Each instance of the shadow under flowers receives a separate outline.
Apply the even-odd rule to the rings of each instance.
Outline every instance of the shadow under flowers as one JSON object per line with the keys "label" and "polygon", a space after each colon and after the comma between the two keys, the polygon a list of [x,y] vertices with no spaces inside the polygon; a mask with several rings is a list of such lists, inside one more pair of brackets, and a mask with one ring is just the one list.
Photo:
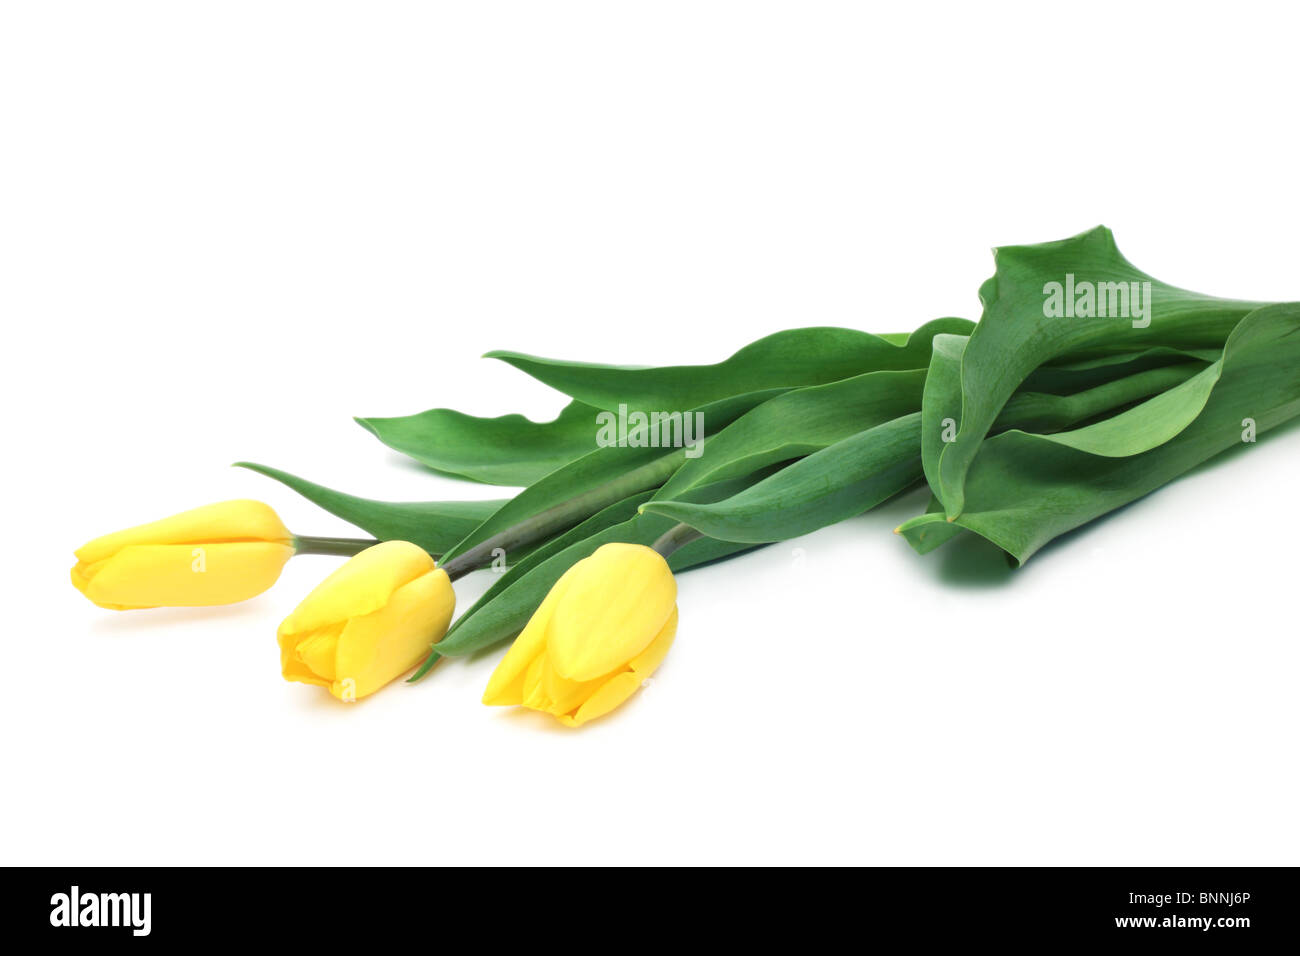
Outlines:
{"label": "shadow under flowers", "polygon": [[[944,584],[960,587],[994,587],[1001,586],[1045,563],[1054,555],[1067,550],[1077,542],[1112,520],[1119,519],[1132,509],[1140,509],[1147,498],[1176,483],[1221,467],[1248,467],[1239,460],[1247,457],[1251,450],[1273,442],[1291,440],[1300,432],[1300,416],[1257,436],[1257,441],[1234,446],[1196,465],[1140,498],[1116,508],[1056,537],[1031,556],[1024,567],[1018,567],[1011,556],[974,532],[963,531],[949,542],[927,555],[916,555],[919,559],[933,564],[936,578]],[[920,512],[915,509],[904,517]]]}
{"label": "shadow under flowers", "polygon": [[201,621],[221,621],[239,623],[256,620],[264,624],[267,618],[267,604],[255,598],[250,600],[228,605],[197,607],[162,607],[123,611],[104,610],[104,614],[90,625],[92,632],[110,635],[125,635],[133,633],[145,633],[189,626]]}

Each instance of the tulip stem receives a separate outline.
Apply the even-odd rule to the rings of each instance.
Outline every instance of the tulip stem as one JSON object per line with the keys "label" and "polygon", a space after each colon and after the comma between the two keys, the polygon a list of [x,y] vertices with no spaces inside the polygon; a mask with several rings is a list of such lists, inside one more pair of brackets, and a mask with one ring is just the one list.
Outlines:
{"label": "tulip stem", "polygon": [[680,523],[671,528],[656,540],[650,547],[666,559],[678,549],[704,536],[702,532],[684,523]]}
{"label": "tulip stem", "polygon": [[368,539],[304,536],[296,536],[295,541],[295,550],[297,554],[309,554],[343,556],[352,556],[379,543],[378,539]]}
{"label": "tulip stem", "polygon": [[570,529],[605,508],[634,494],[658,487],[672,475],[684,457],[684,451],[676,451],[632,470],[621,476],[544,510],[521,522],[503,530],[448,560],[442,567],[452,580],[490,563],[499,549],[508,555]]}

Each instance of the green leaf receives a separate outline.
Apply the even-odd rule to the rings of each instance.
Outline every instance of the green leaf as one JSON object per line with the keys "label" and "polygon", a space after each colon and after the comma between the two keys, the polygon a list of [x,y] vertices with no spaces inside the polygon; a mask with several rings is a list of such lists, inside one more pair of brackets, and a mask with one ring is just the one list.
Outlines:
{"label": "green leaf", "polygon": [[[996,273],[979,291],[984,311],[963,356],[961,376],[962,406],[956,438],[942,450],[934,490],[952,517],[959,515],[965,507],[965,479],[971,464],[1005,403],[1028,375],[1045,363],[1068,356],[1076,360],[1165,346],[1178,349],[1212,349],[1221,347],[1236,323],[1261,304],[1218,299],[1168,286],[1135,268],[1119,253],[1110,230],[1100,227],[1065,241],[1029,246],[1002,247],[995,251]],[[1090,317],[1051,315],[1050,283],[1065,284],[1068,280],[1077,289],[1131,288],[1135,282],[1143,300],[1143,311],[1130,301],[1128,317]]]}
{"label": "green leaf", "polygon": [[[557,518],[557,530],[565,530],[603,508],[632,494],[660,486],[685,460],[686,448],[638,447],[628,444],[600,448],[544,477],[504,505],[451,549],[444,558],[445,562],[484,542],[495,535],[528,520],[555,513],[551,509],[564,509],[564,514]],[[708,429],[719,429],[781,391],[773,389],[733,396],[701,407],[699,411]],[[648,429],[638,428],[630,438],[646,437]]]}
{"label": "green leaf", "polygon": [[645,512],[662,515],[692,526],[710,537],[738,542],[761,543],[789,539],[864,512],[917,482],[922,476],[920,453],[921,412],[917,411],[857,433],[796,462],[734,496],[713,504],[653,500],[642,507]]}
{"label": "green leaf", "polygon": [[[951,524],[980,534],[1008,552],[1021,564],[1051,539],[1141,497],[1227,449],[1241,446],[1246,419],[1253,421],[1258,435],[1300,414],[1300,304],[1288,303],[1259,308],[1242,319],[1227,340],[1220,363],[1172,391],[1178,402],[1163,393],[1126,412],[1125,428],[1099,434],[1094,426],[1058,435],[1039,435],[1013,430],[984,441],[966,477],[967,508]],[[908,521],[899,530],[918,551],[928,551],[954,533],[937,527],[946,521],[942,515],[927,514]],[[1152,436],[1176,430],[1174,437],[1127,457],[1091,451],[1123,452],[1129,430]],[[1206,400],[1202,386],[1214,382]],[[1190,423],[1183,425],[1191,412],[1198,412]]]}
{"label": "green leaf", "polygon": [[[868,428],[790,465],[733,498],[710,504],[686,504],[663,500],[663,492],[644,506],[643,510],[676,518],[717,539],[753,542],[784,540],[849,518],[879,504],[911,485],[922,475],[922,446],[927,445],[934,456],[942,445],[942,424],[937,415],[943,403],[929,401],[925,409]],[[1170,387],[1193,381],[1200,363],[1148,369],[1072,396],[1020,393],[1009,402],[998,422],[1001,428],[1030,423],[1053,428],[1094,417]],[[941,335],[934,338],[934,355],[925,388],[928,401],[931,387],[956,389],[965,336]]]}
{"label": "green leaf", "polygon": [[333,490],[271,467],[248,462],[238,462],[235,466],[246,468],[281,482],[323,509],[364,530],[380,540],[408,540],[436,556],[442,554],[505,504],[503,500],[438,502],[390,502],[365,499]]}
{"label": "green leaf", "polygon": [[357,422],[390,448],[409,456],[440,473],[497,485],[526,486],[595,449],[597,409],[575,401],[566,406],[554,421],[537,423],[517,414],[491,418],[479,418],[441,407],[410,416],[357,418]]}
{"label": "green leaf", "polygon": [[[1106,414],[1189,381],[1206,367],[1204,362],[1187,360],[1187,354],[1168,349],[1164,358],[1184,359],[1178,364],[1150,365],[1145,360],[1111,364],[1109,370],[1129,372],[1122,377],[1105,380],[1073,394],[1052,394],[1022,391],[1015,394],[1000,414],[996,431],[1017,428],[1042,432],[1054,432]],[[938,463],[962,406],[961,377],[963,355],[970,337],[946,335],[936,337],[931,364],[925,383],[922,412],[922,453],[925,476],[932,489],[938,486]],[[1089,376],[1075,380],[1076,384],[1097,381]]]}
{"label": "green leaf", "polygon": [[1027,390],[1057,394],[1074,393],[1098,386],[1144,370],[1193,361],[1205,365],[1216,361],[1221,356],[1221,348],[1207,349],[1179,349],[1167,347],[1156,347],[1129,353],[1120,353],[1089,359],[1048,364],[1036,369],[1025,380],[1022,387]]}
{"label": "green leaf", "polygon": [[487,357],[498,358],[585,404],[612,411],[622,404],[631,409],[668,411],[694,408],[738,394],[761,390],[825,384],[871,371],[921,369],[928,365],[931,338],[938,333],[969,334],[974,324],[958,317],[931,320],[909,335],[877,335],[850,329],[826,327],[803,328],[778,332],[750,344],[722,362],[713,365],[642,368],[545,359],[507,351],[488,352]]}
{"label": "green leaf", "polygon": [[871,372],[825,385],[795,389],[768,400],[742,416],[706,442],[701,457],[688,458],[656,496],[656,500],[669,500],[692,488],[731,477],[747,475],[764,466],[809,455],[865,429],[919,409],[926,370],[920,370]]}

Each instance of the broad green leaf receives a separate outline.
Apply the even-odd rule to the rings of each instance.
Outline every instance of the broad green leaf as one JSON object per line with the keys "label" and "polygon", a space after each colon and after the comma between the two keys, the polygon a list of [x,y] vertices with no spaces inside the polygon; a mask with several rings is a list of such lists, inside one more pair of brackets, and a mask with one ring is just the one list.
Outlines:
{"label": "broad green leaf", "polygon": [[505,504],[503,500],[434,502],[390,502],[365,499],[333,490],[271,467],[248,462],[238,462],[237,466],[249,469],[279,481],[328,512],[362,529],[380,540],[408,540],[436,556],[442,554]]}
{"label": "broad green leaf", "polygon": [[974,324],[965,319],[945,318],[930,321],[909,335],[876,335],[851,329],[820,327],[785,330],[758,340],[716,365],[640,368],[545,359],[507,351],[488,352],[488,357],[498,358],[585,404],[611,410],[625,404],[630,409],[672,411],[698,407],[733,395],[760,390],[825,384],[871,371],[921,369],[929,365],[930,339],[938,333],[969,334]]}
{"label": "broad green leaf", "polygon": [[921,413],[917,411],[857,433],[789,465],[739,494],[713,504],[653,500],[642,507],[645,512],[662,515],[692,526],[712,538],[749,543],[763,543],[788,539],[860,514],[910,486],[922,477],[920,454]]}
{"label": "broad green leaf", "polygon": [[1108,416],[1134,403],[1183,385],[1197,376],[1208,367],[1202,362],[1192,361],[1146,369],[1073,394],[1051,394],[1023,391],[1016,393],[1004,408],[993,430],[997,433],[1012,428],[1049,434],[1093,420],[1100,416]]}
{"label": "broad green leaf", "polygon": [[[1222,365],[1221,360],[1179,383],[1158,391],[1139,405],[1090,425],[1059,434],[1043,436],[1054,442],[1096,455],[1111,457],[1123,457],[1140,454],[1169,441],[1194,421],[1204,408],[1220,376]],[[1173,366],[1166,369],[1152,370],[1157,373],[1178,373],[1182,366]],[[1159,379],[1159,374],[1143,373],[1147,378]]]}
{"label": "broad green leaf", "polygon": [[[1168,286],[1135,268],[1119,253],[1110,230],[1101,227],[1067,240],[1031,246],[1002,247],[995,251],[996,273],[979,291],[984,313],[966,348],[961,371],[962,406],[956,438],[942,450],[934,490],[953,518],[965,508],[965,477],[1004,404],[1029,375],[1045,363],[1067,357],[1077,360],[1160,347],[1191,349],[1218,349],[1241,318],[1261,304],[1219,299]],[[1083,291],[1094,290],[1090,311],[1107,315],[1083,315]],[[1052,284],[1073,286],[1076,296],[1059,295]],[[1054,315],[1057,305],[1072,308],[1077,315]]]}
{"label": "broad green leaf", "polygon": [[956,436],[956,424],[960,417],[960,393],[961,360],[970,337],[963,335],[941,335],[934,338],[931,362],[923,389],[921,447],[924,475],[932,490],[938,487],[938,460],[946,444]]}
{"label": "broad green leaf", "polygon": [[[544,477],[505,504],[452,548],[444,557],[444,562],[527,520],[537,518],[555,525],[555,533],[564,531],[611,504],[638,492],[659,487],[685,460],[686,448],[637,447],[630,443],[598,449]],[[693,410],[703,416],[706,430],[721,429],[744,413],[781,392],[778,388],[728,397]],[[649,429],[636,429],[629,441],[648,438]]]}
{"label": "broad green leaf", "polygon": [[495,418],[479,418],[441,407],[410,416],[357,418],[357,422],[390,447],[441,473],[497,485],[526,486],[596,448],[596,409],[575,401],[566,406],[552,422],[534,422],[517,413]]}
{"label": "broad green leaf", "polygon": [[[784,540],[854,516],[906,489],[923,473],[921,457],[922,442],[940,443],[941,424],[925,425],[925,412],[917,411],[867,429],[789,465],[772,476],[733,497],[711,504],[689,504],[663,500],[662,493],[643,507],[644,511],[671,516],[719,539],[754,542]],[[1056,428],[1095,417],[1167,388],[1193,380],[1198,363],[1149,369],[1070,397],[1022,393],[1008,403],[998,424],[1002,429],[1024,424]],[[931,375],[942,380],[957,373],[964,336],[936,335]]]}
{"label": "broad green leaf", "polygon": [[687,459],[656,496],[659,501],[675,498],[690,488],[732,477],[749,474],[764,466],[805,456],[866,429],[919,409],[926,371],[920,370],[871,372],[825,385],[795,389],[771,399],[743,415],[719,433],[709,438],[700,457]]}
{"label": "broad green leaf", "polygon": [[[1144,361],[1114,366],[1130,373],[1072,394],[1052,394],[1022,391],[1015,394],[1002,411],[995,430],[1014,428],[1039,432],[1055,432],[1111,412],[1189,381],[1206,367],[1201,361],[1187,361],[1184,353],[1169,349],[1168,357],[1184,359],[1178,364],[1149,366]],[[953,437],[962,406],[961,378],[962,360],[969,336],[936,335],[931,365],[925,382],[922,412],[922,453],[925,476],[932,489],[938,486],[938,464],[946,443]],[[1135,443],[1141,439],[1135,432],[1131,437]]]}
{"label": "broad green leaf", "polygon": [[1022,384],[1023,390],[1056,394],[1077,393],[1144,370],[1193,361],[1207,365],[1217,360],[1221,354],[1221,348],[1207,349],[1180,349],[1165,347],[1157,347],[1129,353],[1118,353],[1097,358],[1044,365],[1030,373]]}
{"label": "broad green leaf", "polygon": [[[1218,365],[1196,377],[1215,380],[1203,405],[1199,387],[1174,389],[1198,415],[1171,438],[1141,453],[1120,457],[1095,454],[1079,449],[1069,433],[1047,436],[1012,430],[984,442],[967,475],[967,509],[951,523],[984,536],[1022,563],[1048,541],[1099,516],[1143,496],[1225,450],[1243,444],[1243,428],[1249,419],[1260,434],[1300,414],[1300,303],[1286,303],[1253,310],[1231,332]],[[1127,411],[1130,427],[1157,434],[1163,420],[1183,421],[1188,411],[1161,396]],[[946,522],[943,515],[927,514],[908,521],[899,530],[918,551],[927,551],[953,535],[937,526]]]}

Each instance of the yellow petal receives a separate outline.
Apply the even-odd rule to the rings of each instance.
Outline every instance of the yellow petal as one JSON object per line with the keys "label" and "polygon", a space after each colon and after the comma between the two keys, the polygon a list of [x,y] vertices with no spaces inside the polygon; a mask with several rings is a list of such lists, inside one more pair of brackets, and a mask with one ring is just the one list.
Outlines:
{"label": "yellow petal", "polygon": [[322,629],[300,640],[294,649],[294,658],[311,671],[313,675],[325,681],[334,681],[336,673],[336,660],[339,638],[341,629],[336,627]]}
{"label": "yellow petal", "polygon": [[75,552],[80,563],[91,564],[106,559],[125,547],[136,545],[195,544],[229,542],[268,542],[291,546],[292,536],[272,509],[264,503],[250,500],[234,500],[204,506],[153,522],[103,536],[85,544]]}
{"label": "yellow petal", "polygon": [[619,674],[605,683],[572,715],[559,715],[558,719],[567,726],[576,727],[610,712],[631,697],[641,685],[643,678],[635,673],[628,671]]}
{"label": "yellow petal", "polygon": [[548,667],[545,652],[533,660],[523,678],[522,685],[522,705],[535,710],[550,712],[551,708],[551,702],[546,692],[545,677]]}
{"label": "yellow petal", "polygon": [[493,672],[482,699],[483,704],[491,706],[518,705],[523,703],[525,677],[534,660],[544,652],[547,629],[556,604],[566,589],[574,570],[572,566],[552,587],[544,600]]}
{"label": "yellow petal", "polygon": [[288,633],[306,633],[329,625],[372,613],[382,608],[400,587],[436,568],[434,560],[424,551],[412,543],[401,541],[387,541],[366,549],[351,558],[321,582],[298,606],[281,625],[281,630]]}
{"label": "yellow petal", "polygon": [[409,671],[428,655],[431,646],[445,634],[454,609],[455,595],[446,572],[439,568],[428,572],[396,589],[382,608],[366,615],[350,618],[338,638],[331,693],[342,699],[357,699],[367,696]]}
{"label": "yellow petal", "polygon": [[611,675],[586,682],[571,681],[559,675],[549,663],[548,658],[544,655],[542,660],[546,662],[541,674],[542,683],[545,690],[546,706],[538,708],[558,716],[570,714],[600,688]]}
{"label": "yellow petal", "polygon": [[643,678],[649,677],[659,666],[673,643],[678,625],[678,609],[674,607],[667,622],[649,646],[629,663],[629,667]]}
{"label": "yellow petal", "polygon": [[575,712],[570,705],[551,711],[567,726],[576,727],[608,713],[627,700],[659,666],[673,642],[677,628],[678,615],[675,606],[665,625],[647,648],[629,663],[629,668],[605,680],[599,680],[580,686],[585,690]]}
{"label": "yellow petal", "polygon": [[566,593],[557,605],[548,631],[547,646],[552,666],[559,675],[573,681],[589,681],[612,672],[642,652],[661,631],[676,602],[676,582],[665,560],[650,547],[614,542],[600,547],[594,554],[575,565]]}
{"label": "yellow petal", "polygon": [[93,602],[108,609],[122,610],[164,606],[207,606],[234,603],[256,596],[274,584],[293,551],[290,545],[264,542],[233,542],[194,544],[142,544],[125,546],[92,563],[79,563],[70,574],[74,585]]}
{"label": "yellow petal", "polygon": [[[333,680],[338,635],[342,632],[343,624],[335,624],[304,635],[278,632],[282,675],[287,680],[319,686],[329,687]],[[307,653],[301,653],[300,648],[307,645]],[[320,667],[320,672],[314,671],[313,666]]]}

